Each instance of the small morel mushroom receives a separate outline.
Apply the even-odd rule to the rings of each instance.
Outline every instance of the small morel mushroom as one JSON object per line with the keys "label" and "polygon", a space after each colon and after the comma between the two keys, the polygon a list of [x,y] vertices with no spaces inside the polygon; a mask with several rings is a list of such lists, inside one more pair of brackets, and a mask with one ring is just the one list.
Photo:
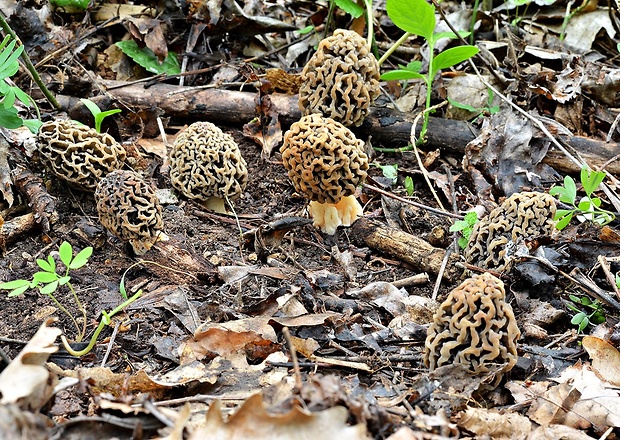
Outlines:
{"label": "small morel mushroom", "polygon": [[116,236],[129,242],[137,255],[141,255],[148,251],[157,240],[166,238],[162,231],[164,226],[162,216],[162,208],[152,187],[145,182],[139,175],[132,171],[117,170],[109,174],[99,182],[95,193],[96,205],[100,220],[103,226]]}
{"label": "small morel mushroom", "polygon": [[108,134],[97,132],[91,128],[72,120],[54,120],[43,124],[40,128],[38,135],[38,148],[42,162],[48,168],[57,176],[65,180],[71,185],[83,190],[93,192],[102,178],[112,171],[122,168],[126,157],[126,150]]}
{"label": "small morel mushroom", "polygon": [[511,241],[515,243],[521,240],[532,240],[539,237],[552,235],[555,227],[554,217],[556,210],[555,200],[550,194],[535,192],[522,192],[511,195],[499,206],[491,211],[489,215],[474,225],[465,254],[465,259],[470,263],[485,268],[501,271],[505,269],[508,263],[506,256],[506,245]]}
{"label": "small morel mushroom", "polygon": [[357,186],[364,182],[369,165],[367,156],[363,150],[363,141],[356,139],[355,135],[346,127],[330,118],[325,118],[317,113],[303,117],[286,132],[281,150],[283,163],[296,190],[304,195],[310,200],[309,211],[314,221],[314,225],[332,236],[339,225],[349,226],[363,214],[361,206],[354,195]]}
{"label": "small morel mushroom", "polygon": [[304,115],[318,113],[331,118],[347,126],[360,126],[367,114],[370,107],[380,93],[379,84],[379,66],[366,41],[354,31],[338,29],[333,35],[324,39],[320,42],[317,50],[303,69],[301,76],[302,82],[299,92],[299,105]]}
{"label": "small morel mushroom", "polygon": [[246,186],[248,179],[247,166],[234,139],[210,122],[197,122],[192,124],[178,136],[173,146],[171,153],[170,176],[172,185],[186,197],[203,201],[209,209],[222,213],[226,212],[225,199],[232,200],[239,198]]}
{"label": "small morel mushroom", "polygon": [[504,373],[512,369],[517,362],[517,344],[520,334],[511,306],[505,301],[505,293],[502,281],[486,272],[469,278],[451,292],[435,313],[429,329],[425,345],[424,361],[431,371],[441,366],[449,364],[463,364],[474,374],[481,374],[497,371],[492,387],[496,387],[502,379]]}

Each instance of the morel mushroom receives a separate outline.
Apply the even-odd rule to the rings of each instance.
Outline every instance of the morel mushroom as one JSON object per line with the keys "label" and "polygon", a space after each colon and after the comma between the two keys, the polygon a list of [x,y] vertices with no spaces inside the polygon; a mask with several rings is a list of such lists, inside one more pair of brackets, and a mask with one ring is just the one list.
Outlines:
{"label": "morel mushroom", "polygon": [[301,76],[302,82],[299,92],[299,104],[304,115],[318,113],[331,118],[347,126],[360,126],[367,114],[370,107],[379,94],[379,66],[366,41],[354,31],[338,29],[333,35],[321,41],[317,50],[303,69]]}
{"label": "morel mushroom", "polygon": [[188,198],[202,200],[208,208],[218,212],[226,213],[225,199],[232,200],[239,198],[246,186],[248,179],[247,166],[234,139],[210,122],[197,122],[192,124],[178,136],[173,146],[171,153],[170,176],[172,185]]}
{"label": "morel mushroom", "polygon": [[502,379],[502,375],[513,368],[517,360],[517,344],[520,334],[511,306],[505,301],[505,293],[502,281],[486,272],[468,279],[451,292],[435,313],[429,328],[425,346],[424,361],[431,371],[443,365],[456,363],[466,365],[473,374],[482,374],[495,371],[499,364],[503,365],[497,372],[492,387],[496,387]]}
{"label": "morel mushroom", "polygon": [[304,195],[310,200],[309,211],[315,226],[330,235],[334,234],[339,225],[349,226],[363,214],[361,206],[354,195],[357,186],[364,182],[369,165],[367,156],[363,150],[363,141],[356,139],[355,135],[346,127],[330,118],[325,118],[318,114],[312,114],[293,124],[285,134],[281,150],[283,163],[296,190]]}
{"label": "morel mushroom", "polygon": [[514,194],[508,198],[499,206],[491,211],[489,215],[474,225],[465,253],[465,257],[468,262],[483,268],[493,269],[499,271],[504,270],[509,262],[506,256],[506,245],[511,241],[515,243],[519,240],[532,240],[539,237],[552,235],[555,227],[554,217],[556,210],[555,200],[550,194],[535,192],[523,192]]}
{"label": "morel mushroom", "polygon": [[66,181],[71,185],[83,190],[93,192],[102,178],[112,171],[122,168],[126,157],[125,149],[108,134],[100,133],[76,121],[70,120],[54,120],[43,124],[40,128],[38,135],[38,147],[42,163],[57,176]]}
{"label": "morel mushroom", "polygon": [[131,171],[118,170],[109,174],[99,182],[95,193],[96,205],[100,221],[111,233],[123,240],[127,240],[137,255],[141,255],[150,249],[157,240],[167,238],[162,231],[164,226],[162,216],[162,208],[152,187],[145,182],[139,175]]}

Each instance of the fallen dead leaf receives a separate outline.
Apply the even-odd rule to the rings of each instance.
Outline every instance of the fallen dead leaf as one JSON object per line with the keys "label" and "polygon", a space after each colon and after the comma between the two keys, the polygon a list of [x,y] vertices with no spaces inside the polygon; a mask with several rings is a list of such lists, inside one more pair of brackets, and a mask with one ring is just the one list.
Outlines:
{"label": "fallen dead leaf", "polygon": [[16,404],[22,409],[37,411],[50,399],[56,378],[44,365],[51,354],[55,353],[59,349],[54,343],[62,332],[59,328],[49,327],[56,319],[47,319],[14,360],[0,373],[0,392],[2,396],[0,404]]}
{"label": "fallen dead leaf", "polygon": [[207,438],[211,440],[244,440],[250,438],[254,440],[272,439],[287,440],[304,440],[327,439],[350,440],[365,439],[369,438],[364,425],[347,426],[346,421],[348,415],[346,409],[340,406],[313,413],[309,413],[297,407],[284,414],[272,414],[266,411],[261,394],[255,394],[246,400],[242,406],[226,421],[223,420],[221,402],[217,401],[212,404],[207,414],[206,424],[191,435],[189,440],[197,440]]}
{"label": "fallen dead leaf", "polygon": [[510,439],[526,439],[532,430],[532,423],[528,418],[519,414],[507,412],[501,413],[494,409],[478,408],[469,407],[463,412],[458,415],[457,424],[460,428],[465,429],[473,433],[478,437],[482,437],[489,436],[495,440]]}
{"label": "fallen dead leaf", "polygon": [[620,352],[612,345],[606,341],[597,337],[591,336],[585,336],[582,341],[582,346],[588,353],[592,361],[592,368],[599,378],[616,386],[620,386]]}

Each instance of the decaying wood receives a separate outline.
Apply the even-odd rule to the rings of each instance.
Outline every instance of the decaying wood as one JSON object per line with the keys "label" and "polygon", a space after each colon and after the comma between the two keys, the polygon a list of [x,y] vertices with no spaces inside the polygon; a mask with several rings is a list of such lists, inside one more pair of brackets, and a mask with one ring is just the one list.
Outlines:
{"label": "decaying wood", "polygon": [[3,247],[11,243],[16,241],[39,226],[36,221],[33,213],[28,213],[5,222],[0,229],[0,247]]}
{"label": "decaying wood", "polygon": [[[395,228],[388,227],[364,218],[357,220],[348,231],[349,236],[355,243],[364,245],[376,250],[394,257],[413,266],[418,269],[437,275],[439,273],[446,250],[434,247],[424,240]],[[454,254],[449,257],[449,261],[443,276],[447,281],[452,282],[456,281],[462,271],[457,268],[456,264],[459,260],[458,255]]]}
{"label": "decaying wood", "polygon": [[[182,87],[165,84],[156,84],[146,88],[141,84],[125,85],[121,82],[105,81],[104,85],[109,88],[107,94],[128,106],[146,108],[159,107],[169,116],[189,121],[206,120],[234,124],[246,123],[256,117],[256,93],[187,87]],[[366,136],[370,135],[375,142],[381,142],[393,147],[403,146],[409,143],[412,117],[392,109],[382,108],[373,108],[363,125],[355,131]],[[467,144],[477,136],[477,130],[467,122],[438,118],[430,118],[428,136],[430,146],[445,151],[462,154]],[[559,139],[575,149],[591,166],[601,166],[611,160],[606,169],[612,173],[620,173],[620,160],[612,160],[620,151],[620,144],[604,142],[576,136],[571,137],[558,135]],[[269,96],[280,117],[284,129],[301,117],[295,96],[274,93]],[[552,150],[543,161],[561,172],[575,172],[580,171],[561,152]],[[63,107],[71,108],[72,98],[60,96],[58,100]],[[419,136],[420,123],[415,129]]]}
{"label": "decaying wood", "polygon": [[51,224],[55,223],[58,219],[58,215],[56,211],[56,199],[49,194],[42,179],[34,174],[27,168],[17,164],[12,171],[13,181],[18,191],[26,197],[28,204],[33,210],[35,221],[41,224],[43,232],[49,232]]}

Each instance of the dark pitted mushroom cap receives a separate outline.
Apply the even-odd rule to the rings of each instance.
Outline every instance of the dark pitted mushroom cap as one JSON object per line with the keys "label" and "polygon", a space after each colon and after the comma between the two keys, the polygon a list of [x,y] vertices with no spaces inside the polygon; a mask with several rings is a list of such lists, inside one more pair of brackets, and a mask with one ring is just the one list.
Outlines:
{"label": "dark pitted mushroom cap", "polygon": [[506,245],[509,241],[516,242],[520,239],[531,240],[543,236],[549,236],[553,233],[555,226],[554,216],[556,211],[556,203],[554,198],[549,194],[537,192],[522,192],[511,195],[499,206],[491,211],[488,216],[482,219],[474,225],[465,253],[465,257],[468,262],[477,266],[501,271],[506,268]]}
{"label": "dark pitted mushroom cap", "polygon": [[152,187],[133,171],[116,170],[109,174],[99,182],[95,195],[97,209],[101,223],[114,235],[129,242],[138,256],[144,254],[157,240],[163,229],[162,209]]}
{"label": "dark pitted mushroom cap", "polygon": [[322,40],[317,50],[302,71],[302,84],[299,91],[299,104],[304,115],[318,113],[331,118],[347,126],[360,126],[367,114],[370,107],[380,93],[379,84],[379,66],[366,41],[354,31],[338,29],[333,35]]}
{"label": "dark pitted mushroom cap", "polygon": [[94,191],[99,181],[110,172],[122,168],[126,157],[125,149],[108,134],[100,133],[91,128],[72,120],[55,120],[42,124],[38,134],[38,147],[42,162],[57,176],[63,179],[73,186],[86,191]]}
{"label": "dark pitted mushroom cap", "polygon": [[223,199],[233,200],[240,197],[247,184],[248,179],[247,166],[233,137],[224,133],[212,123],[206,122],[197,122],[192,124],[177,137],[171,152],[170,178],[173,186],[188,198],[208,201],[213,198],[219,199],[223,208]]}
{"label": "dark pitted mushroom cap", "polygon": [[512,308],[505,300],[504,286],[501,280],[487,273],[470,277],[451,292],[435,313],[429,328],[425,346],[424,361],[431,371],[441,366],[449,364],[461,364],[467,366],[470,371],[476,374],[482,374],[494,371],[500,365],[504,366],[496,372],[494,387],[502,380],[503,373],[513,368],[517,361],[517,344],[520,334]]}

